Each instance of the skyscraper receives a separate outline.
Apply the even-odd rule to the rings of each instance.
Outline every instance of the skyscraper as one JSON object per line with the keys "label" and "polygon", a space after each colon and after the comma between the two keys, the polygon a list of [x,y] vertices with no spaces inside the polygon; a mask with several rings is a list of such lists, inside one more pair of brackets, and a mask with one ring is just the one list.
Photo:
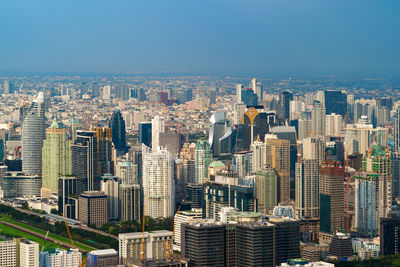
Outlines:
{"label": "skyscraper", "polygon": [[256,94],[258,99],[258,103],[261,103],[262,101],[263,93],[262,82],[258,80],[255,78],[253,78],[249,86],[249,87],[253,89],[254,93]]}
{"label": "skyscraper", "polygon": [[12,93],[11,90],[11,85],[9,81],[8,80],[4,80],[3,87],[3,92],[4,94],[8,94]]}
{"label": "skyscraper", "polygon": [[119,195],[119,187],[121,180],[117,177],[110,174],[106,174],[100,177],[100,190],[106,194],[107,198],[107,200],[108,220],[118,220],[120,216],[119,215],[120,210]]}
{"label": "skyscraper", "polygon": [[280,93],[279,102],[279,118],[283,120],[288,120],[290,117],[290,101],[293,100],[293,93],[289,91],[284,91]]}
{"label": "skyscraper", "polygon": [[313,106],[311,113],[311,136],[324,136],[325,134],[325,125],[326,121],[325,114],[326,113],[325,108],[322,103],[318,101],[314,101]]}
{"label": "skyscraper", "polygon": [[32,103],[30,107],[27,111],[22,123],[22,158],[23,162],[22,167],[23,172],[27,175],[42,175],[42,151],[43,141],[45,138],[45,101],[43,92],[39,92],[38,96]]}
{"label": "skyscraper", "polygon": [[380,255],[392,255],[400,253],[400,219],[395,215],[391,214],[388,218],[380,218]]}
{"label": "skyscraper", "polygon": [[152,140],[152,123],[148,122],[139,122],[139,144],[143,144],[149,147],[151,146]]}
{"label": "skyscraper", "polygon": [[198,140],[196,144],[195,153],[195,182],[198,183],[204,183],[208,176],[208,167],[209,165],[212,161],[212,151],[210,147],[210,144],[205,140]]}
{"label": "skyscraper", "polygon": [[160,133],[164,133],[165,131],[165,120],[164,118],[157,115],[152,120],[152,126],[151,130],[152,136],[152,144],[151,146],[153,151],[157,152],[159,150],[160,142],[159,144],[160,137]]}
{"label": "skyscraper", "polygon": [[241,84],[236,84],[236,103],[241,103],[242,101],[241,97],[242,93],[242,91],[244,88],[245,87]]}
{"label": "skyscraper", "polygon": [[392,165],[393,185],[393,197],[399,197],[400,195],[400,106],[397,108],[393,117],[393,141],[394,141],[392,157]]}
{"label": "skyscraper", "polygon": [[93,224],[97,226],[95,227],[100,227],[107,222],[107,217],[108,212],[107,203],[107,197],[104,192],[100,191],[86,191],[79,195],[79,220],[83,223],[88,225]]}
{"label": "skyscraper", "polygon": [[175,201],[175,185],[173,177],[174,173],[174,162],[173,157],[166,149],[161,149],[153,151],[149,148],[143,145],[142,144],[143,162],[143,188],[145,211],[145,215],[155,218],[166,217],[170,217],[174,215]]}
{"label": "skyscraper", "polygon": [[64,128],[60,128],[55,118],[50,128],[46,129],[46,138],[43,143],[42,154],[42,186],[41,195],[44,197],[49,197],[53,193],[58,193],[58,178],[63,175],[71,174],[71,160],[70,141],[67,140],[66,135],[66,131]]}
{"label": "skyscraper", "polygon": [[[113,159],[112,142],[112,129],[104,127],[105,128],[99,127],[91,127],[91,131],[95,132],[95,134],[97,141],[97,172],[99,175],[107,173],[114,173],[113,165],[114,165]],[[118,155],[118,150],[117,153]]]}
{"label": "skyscraper", "polygon": [[94,191],[100,189],[99,175],[97,165],[98,160],[97,145],[97,138],[94,131],[77,131],[77,137],[74,144],[71,144],[72,170],[72,174],[78,178],[78,186],[77,193],[79,194],[85,191]]}
{"label": "skyscraper", "polygon": [[271,214],[274,207],[278,205],[279,201],[279,178],[275,170],[270,168],[268,170],[267,168],[258,171],[256,177],[255,185],[256,191],[256,195],[258,206],[258,211],[267,214]]}
{"label": "skyscraper", "polygon": [[217,156],[221,154],[228,153],[232,153],[232,144],[234,141],[232,138],[232,128],[228,124],[226,117],[226,112],[216,112],[211,116],[210,121],[209,139],[208,141],[213,152],[213,156]]}
{"label": "skyscraper", "polygon": [[141,215],[141,189],[139,185],[135,184],[120,184],[119,189],[120,212],[121,218],[120,216],[121,221],[141,221],[142,216]]}
{"label": "skyscraper", "polygon": [[334,113],[339,114],[344,117],[346,115],[347,111],[347,95],[341,91],[337,90],[327,90],[324,92],[325,98],[325,105],[327,114],[329,114]]}
{"label": "skyscraper", "polygon": [[113,143],[118,155],[122,155],[128,152],[128,148],[126,142],[126,135],[125,122],[120,111],[119,110],[115,110],[110,121],[109,126],[112,130],[112,139]]}

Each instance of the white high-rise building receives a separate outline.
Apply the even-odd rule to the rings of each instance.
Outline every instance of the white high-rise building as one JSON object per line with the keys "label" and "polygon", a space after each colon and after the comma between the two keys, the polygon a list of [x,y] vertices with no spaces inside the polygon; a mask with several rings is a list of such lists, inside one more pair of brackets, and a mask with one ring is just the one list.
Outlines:
{"label": "white high-rise building", "polygon": [[300,119],[301,117],[302,111],[303,113],[306,109],[305,103],[300,101],[292,100],[291,99],[289,106],[289,114],[290,120]]}
{"label": "white high-rise building", "polygon": [[308,117],[304,117],[306,118],[299,119],[298,124],[298,140],[301,140],[307,137],[311,136],[311,128],[312,124],[310,119]]}
{"label": "white high-rise building", "polygon": [[234,107],[234,125],[238,125],[242,123],[243,122],[241,122],[245,112],[246,112],[246,105],[242,103],[236,103]]}
{"label": "white high-rise building", "polygon": [[45,128],[46,130],[45,121],[45,101],[43,92],[40,92],[37,97],[32,103],[26,114],[24,119],[22,123],[22,171],[27,175],[41,175],[42,171],[42,152],[43,142],[45,138]]}
{"label": "white high-rise building", "polygon": [[71,249],[68,251],[61,249],[57,248],[54,253],[49,253],[48,251],[42,252],[40,252],[40,267],[78,267],[80,264],[82,260],[82,253],[77,249]]}
{"label": "white high-rise building", "polygon": [[35,242],[27,240],[26,240],[19,242],[20,251],[19,249],[20,263],[19,267],[39,267],[39,244]]}
{"label": "white high-rise building", "polygon": [[175,199],[174,176],[174,160],[172,154],[163,148],[158,151],[153,151],[148,147],[142,144],[143,170],[143,190],[145,210],[145,215],[153,218],[168,217],[174,216]]}
{"label": "white high-rise building", "polygon": [[326,123],[325,127],[326,127],[325,133],[327,136],[331,136],[338,137],[342,136],[342,122],[343,124],[342,116],[339,114],[331,113],[333,114],[326,115]]}
{"label": "white high-rise building", "polygon": [[175,227],[174,231],[173,248],[175,250],[181,251],[181,224],[189,222],[192,220],[197,219],[201,219],[202,217],[202,213],[201,209],[192,209],[194,210],[182,211],[181,211],[175,215],[174,219]]}
{"label": "white high-rise building", "polygon": [[17,252],[17,247],[16,240],[11,240],[7,241],[1,241],[0,244],[0,266],[5,267],[15,267],[17,262],[17,255],[16,250]]}
{"label": "white high-rise building", "polygon": [[103,87],[103,90],[102,95],[103,99],[108,100],[111,98],[111,86],[109,85],[107,85]]}
{"label": "white high-rise building", "polygon": [[242,91],[244,88],[245,87],[241,84],[236,84],[236,103],[240,103],[242,102],[241,95]]}
{"label": "white high-rise building", "polygon": [[121,184],[138,184],[138,179],[137,175],[138,175],[137,165],[132,162],[133,161],[123,160],[118,160],[116,166],[115,171],[115,175],[121,179]]}
{"label": "white high-rise building", "polygon": [[264,142],[255,140],[251,145],[250,149],[252,152],[252,172],[256,172],[264,168],[266,164],[266,145]]}
{"label": "white high-rise building", "polygon": [[325,134],[325,126],[326,120],[325,116],[326,110],[322,103],[318,101],[314,101],[311,113],[311,136],[324,136]]}
{"label": "white high-rise building", "polygon": [[106,194],[107,198],[107,202],[108,208],[107,206],[108,214],[108,220],[118,220],[119,218],[119,213],[120,209],[119,202],[119,186],[121,182],[120,178],[111,175],[111,174],[108,174],[101,176],[100,185],[100,190],[104,192]]}
{"label": "white high-rise building", "polygon": [[164,133],[165,131],[165,120],[164,118],[157,115],[152,120],[152,147],[153,151],[159,151],[160,137],[160,133]]}
{"label": "white high-rise building", "polygon": [[257,95],[258,99],[258,103],[261,103],[262,101],[262,82],[258,80],[255,78],[253,78],[249,86],[249,87],[253,89],[253,92]]}

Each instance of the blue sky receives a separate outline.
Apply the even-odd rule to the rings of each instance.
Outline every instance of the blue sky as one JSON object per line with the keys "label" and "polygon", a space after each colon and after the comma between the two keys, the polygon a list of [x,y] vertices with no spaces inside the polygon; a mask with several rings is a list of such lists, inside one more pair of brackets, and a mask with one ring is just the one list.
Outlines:
{"label": "blue sky", "polygon": [[205,74],[243,74],[248,75],[294,73],[400,73],[400,1],[394,0],[377,1],[361,0],[171,0],[34,0],[2,0],[0,4],[0,72],[51,72],[166,73],[181,72]]}

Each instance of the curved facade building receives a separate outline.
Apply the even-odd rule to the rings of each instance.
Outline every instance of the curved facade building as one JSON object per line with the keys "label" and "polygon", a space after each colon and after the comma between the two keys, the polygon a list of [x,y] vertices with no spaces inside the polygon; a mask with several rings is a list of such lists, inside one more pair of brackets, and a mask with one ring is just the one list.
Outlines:
{"label": "curved facade building", "polygon": [[3,184],[4,198],[11,198],[31,196],[40,196],[40,192],[42,183],[42,178],[37,175],[28,176],[21,172],[7,172],[3,178]]}
{"label": "curved facade building", "polygon": [[42,150],[43,142],[45,138],[45,105],[44,96],[43,92],[40,92],[37,97],[32,103],[30,107],[27,111],[22,124],[22,171],[27,175],[41,175],[42,171]]}

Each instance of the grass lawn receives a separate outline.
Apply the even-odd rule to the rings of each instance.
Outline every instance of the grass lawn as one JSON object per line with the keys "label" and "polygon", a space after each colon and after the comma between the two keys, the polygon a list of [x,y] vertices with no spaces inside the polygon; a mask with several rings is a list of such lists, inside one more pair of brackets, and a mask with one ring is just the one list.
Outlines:
{"label": "grass lawn", "polygon": [[[0,235],[4,235],[7,234],[17,238],[19,237],[28,239],[35,242],[39,243],[39,247],[41,251],[42,248],[44,243],[44,239],[37,237],[32,235],[13,228],[3,224],[0,224]],[[66,249],[68,249],[60,245],[52,243],[48,241],[47,241],[45,245],[45,250],[53,250],[57,248],[61,248]]]}
{"label": "grass lawn", "polygon": [[[0,216],[0,220],[5,221],[6,221],[15,225],[31,231],[35,232],[39,234],[46,235],[47,231],[34,227],[30,225],[19,222],[14,221],[12,220],[8,217],[2,216],[1,218]],[[66,243],[71,244],[71,243],[70,239],[62,236],[57,235],[53,233],[49,232],[48,236],[56,240],[58,240]],[[84,251],[90,251],[96,249],[94,248],[78,242],[74,241],[75,247],[80,249]],[[66,228],[64,232],[67,232]]]}

